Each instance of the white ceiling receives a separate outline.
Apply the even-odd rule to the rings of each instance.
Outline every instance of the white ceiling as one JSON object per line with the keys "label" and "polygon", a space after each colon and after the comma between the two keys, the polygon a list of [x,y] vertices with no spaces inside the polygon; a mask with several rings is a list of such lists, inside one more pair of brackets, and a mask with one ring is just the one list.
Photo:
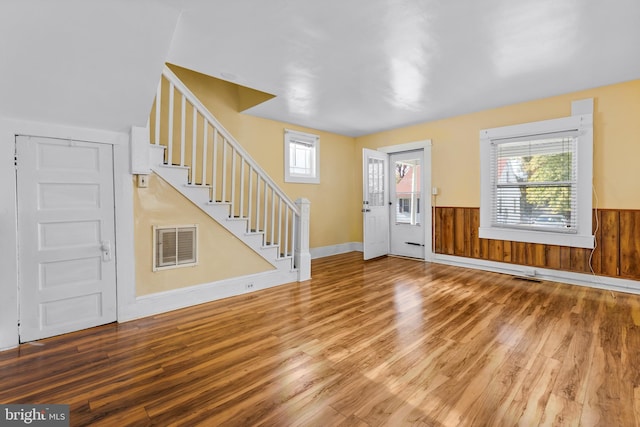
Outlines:
{"label": "white ceiling", "polygon": [[431,0],[253,0],[231,1],[185,0],[183,13],[168,57],[169,61],[214,76],[277,95],[274,99],[249,110],[250,114],[353,136],[598,86],[640,78],[640,0],[459,0],[453,1]]}
{"label": "white ceiling", "polygon": [[281,0],[0,0],[0,116],[118,130],[145,123],[164,61],[276,95],[274,99],[250,109],[249,114],[353,136],[618,82],[640,78],[640,0],[627,0]]}
{"label": "white ceiling", "polygon": [[170,1],[146,0],[0,0],[0,117],[46,122],[83,127],[121,131],[127,131],[133,125],[144,125],[147,120],[159,78],[181,10]]}

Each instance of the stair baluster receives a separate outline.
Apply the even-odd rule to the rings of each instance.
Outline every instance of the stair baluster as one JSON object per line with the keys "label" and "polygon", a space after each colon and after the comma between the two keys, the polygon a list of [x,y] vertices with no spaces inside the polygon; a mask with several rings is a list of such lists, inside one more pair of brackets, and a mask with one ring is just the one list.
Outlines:
{"label": "stair baluster", "polygon": [[[150,131],[154,133],[153,138],[155,146],[165,146],[165,164],[189,168],[189,182],[192,188],[207,188],[209,204],[226,206],[228,220],[237,224],[226,228],[236,230],[242,225],[247,236],[262,233],[262,246],[275,249],[275,261],[282,258],[291,259],[290,268],[297,269],[301,266],[294,265],[294,253],[296,261],[310,259],[307,248],[296,247],[300,224],[309,222],[300,220],[300,208],[284,194],[272,180],[169,68],[166,66],[156,95],[155,112],[150,119]],[[174,156],[174,128],[179,125],[176,141],[179,139],[179,163]],[[174,117],[174,107],[176,92],[180,97],[180,117]],[[191,132],[191,147],[186,147],[187,131]],[[187,129],[187,115],[191,116],[191,126]],[[203,124],[201,128],[197,125],[201,116]],[[185,156],[190,148],[190,160]],[[304,266],[303,271],[309,271],[308,266]],[[168,96],[162,92],[168,88]],[[161,123],[166,118],[167,124]],[[302,252],[304,256],[297,256]]]}

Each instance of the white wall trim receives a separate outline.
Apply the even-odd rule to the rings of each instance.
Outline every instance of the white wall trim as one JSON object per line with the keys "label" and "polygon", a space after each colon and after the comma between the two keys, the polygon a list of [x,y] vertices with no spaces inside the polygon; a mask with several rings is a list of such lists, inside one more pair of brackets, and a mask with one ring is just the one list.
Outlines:
{"label": "white wall trim", "polygon": [[376,150],[387,153],[392,153],[406,151],[417,150],[432,146],[432,142],[430,139],[424,140],[411,142],[394,145],[386,146],[381,147]]}
{"label": "white wall trim", "polygon": [[[496,262],[464,257],[439,254],[434,254],[430,262],[440,264],[455,266],[477,270],[494,272],[523,277],[589,287],[636,294],[640,294],[640,281],[579,273],[506,263]],[[362,243],[355,242],[344,244],[311,249],[313,259],[317,258],[355,251],[362,252]]]}
{"label": "white wall trim", "polygon": [[616,291],[636,294],[640,294],[640,282],[633,280],[608,277],[582,273],[569,272],[544,268],[497,262],[449,255],[435,254],[431,262],[441,264],[456,266],[473,269],[500,273],[523,277],[589,287],[593,288]]}
{"label": "white wall trim", "polygon": [[128,288],[135,289],[135,275],[130,273],[135,269],[132,233],[133,228],[132,187],[129,172],[129,134],[95,129],[81,128],[62,125],[0,118],[0,233],[3,237],[0,241],[0,250],[5,256],[0,258],[0,270],[4,276],[0,284],[0,349],[14,348],[19,344],[18,321],[18,268],[16,198],[16,177],[14,163],[15,135],[22,135],[66,139],[109,144],[113,145],[114,161],[114,189],[116,240],[115,248],[117,291]]}
{"label": "white wall trim", "polygon": [[313,259],[321,258],[330,256],[335,255],[357,251],[359,252],[363,252],[363,242],[350,242],[346,243],[321,247],[313,248],[310,249],[311,257]]}
{"label": "white wall trim", "polygon": [[16,176],[14,164],[15,134],[6,122],[0,120],[0,236],[0,250],[4,256],[0,257],[0,269],[3,277],[0,281],[0,325],[0,350],[11,348],[18,345],[18,298],[17,237],[16,188]]}
{"label": "white wall trim", "polygon": [[[136,297],[134,302],[119,310],[119,321],[123,322],[167,312],[204,303],[273,287],[284,284],[297,282],[297,273],[274,270],[267,272],[227,279],[219,281]],[[252,283],[252,290],[248,291],[245,286]]]}

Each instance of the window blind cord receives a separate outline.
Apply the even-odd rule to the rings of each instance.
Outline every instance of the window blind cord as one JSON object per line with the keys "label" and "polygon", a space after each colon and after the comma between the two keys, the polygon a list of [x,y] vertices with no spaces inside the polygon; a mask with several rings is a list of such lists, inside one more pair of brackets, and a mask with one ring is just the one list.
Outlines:
{"label": "window blind cord", "polygon": [[[597,233],[599,229],[599,217],[598,213],[599,201],[597,192],[594,185],[592,183],[592,191],[594,196],[595,202],[594,211],[595,209],[595,219],[596,225],[594,231],[594,247],[590,253],[588,262],[591,273],[597,283],[604,286],[604,284],[600,281],[593,268],[592,262],[594,253],[597,248],[598,244],[597,237]],[[610,294],[615,301],[616,297],[615,294],[610,290]]]}
{"label": "window blind cord", "polygon": [[432,256],[435,255],[436,251],[436,239],[435,232],[436,226],[435,222],[436,220],[436,216],[437,208],[436,210],[437,202],[437,195],[432,194],[432,222],[431,220],[432,226]]}

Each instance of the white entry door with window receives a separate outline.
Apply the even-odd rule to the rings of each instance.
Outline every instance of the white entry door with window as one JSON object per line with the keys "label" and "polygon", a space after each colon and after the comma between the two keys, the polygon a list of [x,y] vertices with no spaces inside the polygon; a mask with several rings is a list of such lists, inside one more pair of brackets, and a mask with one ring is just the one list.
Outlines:
{"label": "white entry door with window", "polygon": [[19,136],[16,140],[17,170],[19,269],[19,294],[20,342],[26,342],[116,321],[116,271],[113,250],[115,246],[112,145],[48,138]]}
{"label": "white entry door with window", "polygon": [[390,204],[391,208],[390,219],[390,254],[424,259],[425,249],[424,217],[422,171],[423,150],[394,153],[390,154]]}
{"label": "white entry door with window", "polygon": [[362,209],[363,215],[363,248],[365,260],[389,254],[389,215],[388,202],[389,198],[388,187],[388,154],[377,151],[363,148],[363,205]]}

